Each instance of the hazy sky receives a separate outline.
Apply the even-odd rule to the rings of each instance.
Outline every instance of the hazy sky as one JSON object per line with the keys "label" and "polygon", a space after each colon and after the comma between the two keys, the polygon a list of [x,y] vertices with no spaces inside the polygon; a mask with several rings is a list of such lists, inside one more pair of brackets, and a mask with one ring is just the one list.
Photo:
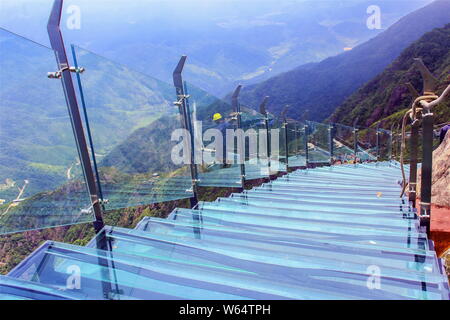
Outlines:
{"label": "hazy sky", "polygon": [[[165,81],[169,81],[173,66],[181,54],[189,55],[189,76],[195,84],[218,95],[223,94],[237,81],[256,79],[259,75],[267,76],[286,71],[304,63],[315,62],[353,47],[375,36],[403,16],[433,1],[431,0],[65,0],[61,26],[66,44],[75,44],[111,59],[128,65]],[[0,0],[0,27],[45,45],[49,45],[46,27],[53,0]],[[382,18],[381,29],[373,30],[366,27],[367,9],[374,4],[380,7]],[[79,27],[70,27],[74,6],[79,12]]]}
{"label": "hazy sky", "polygon": [[[65,17],[69,16],[66,10],[72,5],[78,5],[81,11],[81,20],[84,25],[102,28],[102,24],[109,25],[133,24],[143,20],[148,21],[152,20],[175,26],[182,27],[185,22],[192,24],[210,21],[215,19],[234,18],[246,18],[271,14],[276,15],[277,11],[287,6],[303,7],[303,3],[313,3],[317,12],[321,7],[340,6],[357,3],[364,3],[368,0],[253,0],[64,0]],[[0,0],[0,26],[9,30],[15,32],[39,42],[48,43],[45,27],[53,0]],[[408,3],[412,0],[372,0],[373,3],[385,7],[393,3]],[[416,0],[420,7],[433,0]],[[153,33],[156,30],[148,30]],[[66,34],[70,38],[72,34]]]}

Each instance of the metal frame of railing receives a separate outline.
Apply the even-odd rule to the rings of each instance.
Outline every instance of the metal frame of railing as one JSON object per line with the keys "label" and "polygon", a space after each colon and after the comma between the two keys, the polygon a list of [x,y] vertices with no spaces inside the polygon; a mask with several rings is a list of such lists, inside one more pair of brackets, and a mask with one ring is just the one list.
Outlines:
{"label": "metal frame of railing", "polygon": [[71,72],[77,72],[77,68],[70,67],[60,27],[61,16],[63,5],[63,0],[55,0],[51,12],[47,28],[51,46],[55,53],[58,71],[54,73],[49,73],[49,78],[60,78],[65,96],[71,121],[75,139],[80,159],[80,163],[83,171],[92,203],[93,210],[95,215],[94,227],[96,232],[100,232],[104,226],[100,195],[97,187],[86,138],[80,113],[75,90],[71,75]]}
{"label": "metal frame of railing", "polygon": [[189,146],[186,150],[190,150],[190,168],[192,184],[193,193],[193,197],[191,197],[190,202],[192,208],[196,206],[198,202],[198,175],[197,168],[195,164],[195,154],[193,136],[194,138],[193,130],[188,101],[189,97],[186,92],[186,87],[182,77],[182,73],[186,62],[187,56],[182,56],[173,73],[173,81],[176,91],[177,100],[174,104],[178,106],[181,117],[181,124],[184,129],[188,131],[190,135]]}
{"label": "metal frame of railing", "polygon": [[[242,129],[242,120],[241,107],[239,101],[239,97],[242,87],[242,85],[238,85],[233,93],[232,98],[232,109],[233,111],[236,115],[236,120],[237,128],[238,130]],[[240,160],[241,183],[241,187],[244,188],[244,186],[246,178],[245,159],[245,155],[244,154],[244,158]],[[245,151],[245,143],[243,147]]]}

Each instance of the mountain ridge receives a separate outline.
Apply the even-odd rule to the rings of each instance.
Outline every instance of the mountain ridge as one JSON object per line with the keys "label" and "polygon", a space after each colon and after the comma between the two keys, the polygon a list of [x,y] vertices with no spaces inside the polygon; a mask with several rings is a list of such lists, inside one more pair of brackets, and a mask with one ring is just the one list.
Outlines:
{"label": "mountain ridge", "polygon": [[298,67],[290,71],[255,85],[244,87],[241,92],[241,99],[242,103],[256,107],[264,96],[270,96],[268,107],[269,111],[279,115],[285,106],[290,106],[291,117],[297,119],[307,119],[317,121],[323,121],[350,95],[365,83],[369,81],[391,63],[403,50],[424,33],[437,27],[441,27],[450,21],[450,0],[438,0],[404,17],[388,29],[374,38],[364,43],[352,50],[324,60],[318,63]]}
{"label": "mountain ridge", "polygon": [[[450,23],[442,28],[437,28],[425,34],[402,52],[400,56],[381,73],[367,83],[344,101],[327,120],[331,122],[337,122],[349,125],[358,117],[360,126],[372,126],[379,122],[387,129],[391,123],[399,121],[401,114],[395,114],[410,107],[412,98],[405,84],[409,82],[420,92],[422,88],[422,78],[414,63],[414,58],[421,58],[426,65],[439,81],[437,92],[441,93],[450,82]],[[444,110],[449,110],[450,102],[445,102],[434,110],[436,117],[436,122],[444,122],[450,120],[450,112]]]}

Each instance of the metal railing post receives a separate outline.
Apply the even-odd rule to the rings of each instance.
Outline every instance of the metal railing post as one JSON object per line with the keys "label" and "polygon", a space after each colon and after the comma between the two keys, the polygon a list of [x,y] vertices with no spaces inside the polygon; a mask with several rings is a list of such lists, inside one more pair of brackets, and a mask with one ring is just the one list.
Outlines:
{"label": "metal railing post", "polygon": [[417,158],[418,150],[417,145],[419,141],[418,137],[419,127],[419,123],[417,122],[412,125],[411,129],[410,144],[410,163],[409,186],[409,195],[408,193],[409,201],[415,209],[416,204],[417,170]]}
{"label": "metal railing post", "polygon": [[299,124],[295,123],[294,128],[295,153],[296,158],[300,155],[301,145],[300,147],[299,132]]}
{"label": "metal railing post", "polygon": [[309,151],[308,147],[309,137],[309,128],[308,124],[305,124],[304,127],[304,137],[305,135],[304,142],[305,140],[304,145],[305,154],[306,164],[306,168],[310,167],[309,166]]}
{"label": "metal railing post", "polygon": [[61,15],[63,6],[63,0],[55,0],[51,12],[47,28],[51,46],[55,53],[59,71],[53,73],[52,77],[61,78],[66,101],[70,117],[82,169],[90,195],[95,218],[93,225],[97,235],[96,240],[96,246],[99,250],[98,263],[101,267],[103,295],[105,299],[113,299],[114,294],[120,294],[120,292],[112,289],[112,280],[110,276],[110,264],[106,256],[111,253],[104,235],[104,224],[102,214],[101,198],[98,192],[97,186],[87,143],[74,87],[71,74],[76,69],[70,67],[68,61],[63,38],[60,28]]}
{"label": "metal railing post", "polygon": [[191,208],[195,207],[198,202],[198,175],[196,166],[195,161],[195,151],[193,147],[193,140],[194,138],[192,130],[192,126],[189,120],[190,118],[188,107],[188,97],[185,91],[185,85],[183,81],[182,74],[187,57],[188,56],[182,56],[173,73],[173,80],[176,91],[177,101],[175,104],[178,106],[181,117],[181,122],[182,128],[188,132],[190,136],[189,146],[190,152],[190,168],[193,192],[193,197],[190,198],[190,202]]}
{"label": "metal railing post", "polygon": [[267,95],[263,100],[260,106],[260,112],[264,117],[264,125],[266,133],[266,138],[267,158],[269,171],[269,175],[270,177],[271,169],[271,153],[270,138],[269,121],[268,114],[266,109],[266,105],[269,98]]}
{"label": "metal railing post", "polygon": [[[232,105],[233,113],[234,111],[237,115],[237,129],[240,130],[242,129],[242,125],[241,110],[239,100],[239,95],[242,88],[242,85],[238,85],[235,90],[232,96]],[[241,141],[243,150],[241,150],[242,154],[239,154],[240,163],[241,177],[241,182],[242,188],[244,188],[246,175],[245,168],[245,141],[245,137],[242,137],[244,141]],[[239,135],[238,138],[239,140]]]}
{"label": "metal railing post", "polygon": [[422,132],[423,130],[422,145],[423,151],[421,173],[421,190],[420,213],[422,225],[426,226],[428,232],[430,228],[431,210],[431,200],[432,178],[432,165],[433,143],[433,135],[434,117],[431,112],[423,115],[422,122]]}
{"label": "metal railing post", "polygon": [[354,162],[356,165],[357,161],[358,144],[358,130],[355,126],[353,129],[354,141]]}
{"label": "metal railing post", "polygon": [[389,134],[389,143],[388,160],[390,161],[395,160],[394,153],[394,141],[393,136],[394,138],[393,132],[394,128],[394,124],[392,124],[391,127]]}
{"label": "metal railing post", "polygon": [[359,129],[357,128],[357,124],[359,120],[359,115],[355,120],[353,124],[353,128],[354,142],[354,161],[355,165],[357,163],[358,145],[358,133]]}
{"label": "metal railing post", "polygon": [[379,125],[378,123],[376,130],[376,161],[379,162],[380,160],[380,132]]}
{"label": "metal railing post", "polygon": [[[421,226],[425,227],[429,235],[430,231],[431,217],[431,202],[432,180],[432,168],[433,146],[433,136],[434,118],[433,114],[429,108],[423,106],[422,115],[422,149],[421,183],[420,222]],[[438,82],[424,64],[421,59],[414,59],[415,63],[421,74],[423,81],[423,96],[430,96],[430,99],[423,99],[426,100],[434,101],[435,92]]]}
{"label": "metal railing post", "polygon": [[284,129],[284,141],[285,153],[286,161],[285,159],[286,167],[286,172],[290,171],[289,170],[289,152],[288,133],[288,129],[287,112],[289,108],[289,106],[287,106],[283,108],[283,109],[280,116],[280,120],[282,121],[282,129]]}
{"label": "metal railing post", "polygon": [[55,0],[52,9],[48,23],[47,28],[51,46],[55,53],[59,71],[55,73],[56,77],[60,77],[64,92],[73,130],[82,169],[87,185],[88,192],[89,192],[95,217],[94,228],[97,234],[103,229],[104,225],[100,198],[97,187],[85,134],[74,87],[71,75],[75,68],[70,68],[60,26],[61,16],[63,4],[63,0]]}
{"label": "metal railing post", "polygon": [[334,124],[330,124],[329,129],[328,127],[329,135],[329,143],[330,161],[330,165],[333,165],[334,163],[334,142],[335,132],[335,128]]}

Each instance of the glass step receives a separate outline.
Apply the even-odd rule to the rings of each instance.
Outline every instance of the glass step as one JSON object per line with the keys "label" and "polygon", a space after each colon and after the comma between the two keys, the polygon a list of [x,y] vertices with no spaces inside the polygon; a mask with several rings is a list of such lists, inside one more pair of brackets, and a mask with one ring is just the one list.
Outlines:
{"label": "glass step", "polygon": [[[196,215],[198,219],[202,218],[202,224],[222,228],[224,227],[229,228],[242,230],[246,232],[269,233],[281,238],[288,237],[302,239],[307,239],[322,242],[326,244],[333,243],[343,243],[347,245],[352,242],[357,247],[364,246],[389,248],[389,250],[411,252],[422,252],[430,249],[431,247],[425,237],[407,237],[371,235],[350,235],[345,233],[327,232],[326,231],[320,232],[315,229],[307,225],[303,228],[299,230],[252,224],[235,223]],[[186,212],[181,209],[173,212],[170,218],[178,222],[193,223],[193,216],[191,212]]]}
{"label": "glass step", "polygon": [[264,191],[275,192],[285,194],[289,194],[312,197],[318,198],[325,199],[329,198],[330,196],[355,199],[355,198],[369,200],[384,199],[388,199],[398,201],[407,201],[406,197],[400,198],[398,192],[388,192],[390,193],[382,192],[379,193],[375,192],[361,192],[358,190],[352,190],[351,193],[348,191],[341,192],[340,190],[332,189],[323,189],[321,190],[317,188],[298,188],[287,187],[290,185],[284,185],[281,183],[277,184],[264,184],[254,188],[250,190],[255,191]]}
{"label": "glass step", "polygon": [[[334,187],[326,186],[321,186],[323,187],[307,184],[297,184],[288,180],[286,181],[278,181],[284,177],[282,177],[270,183],[265,183],[260,186],[260,188],[268,189],[272,188],[281,190],[313,193],[318,195],[323,194],[346,195],[349,193],[349,188],[345,189],[338,189]],[[371,196],[379,192],[379,188],[367,188],[355,190],[353,187],[352,194],[357,195],[369,195]],[[398,189],[389,191],[383,190],[382,196],[386,196],[391,198],[400,199]]]}
{"label": "glass step", "polygon": [[196,213],[192,212],[192,222],[167,220],[158,218],[147,218],[145,224],[141,224],[139,230],[155,233],[184,237],[199,238],[228,244],[231,240],[235,244],[240,244],[253,247],[269,248],[281,252],[294,253],[311,257],[325,258],[360,263],[364,261],[381,266],[386,266],[390,268],[409,270],[415,272],[432,272],[439,269],[434,251],[416,250],[397,250],[386,247],[353,244],[344,242],[337,244],[328,242],[305,239],[289,236],[279,236],[268,233],[256,232],[223,226],[214,226],[205,224],[198,220],[193,220]]}
{"label": "glass step", "polygon": [[[280,178],[279,183],[283,183],[289,185],[303,187],[314,187],[318,188],[322,187],[327,188],[333,188],[337,190],[352,190],[356,189],[355,184],[346,184],[340,183],[335,181],[329,182],[320,181],[320,179],[314,179],[310,180],[302,179],[295,179],[291,176],[285,176]],[[386,186],[370,184],[361,184],[356,187],[359,191],[392,192],[396,192],[400,195],[400,186]]]}
{"label": "glass step", "polygon": [[[33,282],[83,294],[90,300],[165,299],[221,300],[272,299],[357,299],[357,295],[347,288],[348,293],[326,290],[326,281],[317,280],[314,284],[303,285],[294,281],[283,274],[271,274],[264,270],[258,272],[256,267],[264,264],[249,262],[242,267],[238,265],[244,261],[192,247],[147,238],[148,233],[140,233],[135,230],[121,229],[107,230],[101,236],[109,250],[69,245],[60,243],[47,243],[43,259],[30,260],[27,264],[35,267],[34,272],[17,267],[13,276],[20,278],[30,278]],[[80,279],[79,289],[67,289],[67,281],[73,274],[69,271],[78,267]],[[437,298],[437,293],[430,291],[423,292],[420,290],[411,294],[429,298]],[[382,298],[380,293],[376,294],[368,292],[373,297]],[[344,285],[344,286],[355,290],[356,285]],[[392,297],[402,297],[397,294],[391,294]],[[256,269],[250,272],[245,269]]]}
{"label": "glass step", "polygon": [[[400,245],[394,241],[398,238],[388,238],[383,241],[381,240],[375,241],[365,237],[358,238],[355,236],[351,237],[341,238],[331,233],[313,234],[312,232],[291,230],[260,226],[251,226],[240,224],[228,225],[223,225],[211,222],[199,215],[197,210],[181,209],[176,209],[173,214],[176,219],[161,219],[167,223],[173,223],[187,225],[198,228],[199,219],[203,229],[224,230],[224,232],[233,232],[249,234],[260,236],[269,237],[275,241],[281,241],[285,243],[304,243],[329,247],[336,245],[354,250],[375,250],[390,255],[390,253],[399,254],[398,257],[413,255],[419,258],[424,256],[435,257],[435,253],[430,245],[425,245],[426,240],[421,239],[414,245]],[[147,230],[149,221],[158,218],[145,217],[135,228],[139,230]]]}
{"label": "glass step", "polygon": [[399,186],[394,183],[390,182],[389,184],[384,181],[376,180],[369,181],[368,179],[363,178],[359,179],[349,178],[347,179],[339,177],[331,178],[331,179],[319,177],[312,177],[307,175],[303,176],[298,176],[290,175],[279,181],[289,180],[289,182],[300,183],[318,183],[328,185],[334,185],[338,188],[341,186],[345,187],[350,186],[354,188],[361,187],[365,187],[370,186],[371,188],[378,187],[382,187],[388,190],[398,190]]}
{"label": "glass step", "polygon": [[[358,293],[363,296],[369,291],[366,286],[367,274],[367,266],[363,264],[348,264],[338,260],[334,265],[330,259],[311,258],[264,249],[256,249],[238,245],[231,240],[227,243],[219,243],[196,238],[177,237],[165,234],[146,233],[142,234],[138,232],[125,229],[114,228],[106,232],[106,236],[113,239],[113,252],[134,253],[138,252],[141,256],[156,255],[161,255],[165,257],[175,258],[179,261],[188,261],[192,263],[199,263],[214,268],[238,268],[243,272],[251,272],[259,274],[266,274],[279,283],[290,283],[296,285],[306,284],[312,286],[323,282],[316,279],[324,280],[329,291],[332,293],[334,284],[348,283],[354,286],[354,290],[363,291]],[[383,276],[383,290],[385,294],[392,294],[412,297],[411,294],[417,298],[418,292],[411,293],[417,289],[422,290],[422,281],[427,284],[427,294],[433,292],[440,296],[443,284],[443,276],[439,274],[432,279],[428,279],[424,272],[415,280],[411,280],[408,273],[400,270],[384,270],[387,274]],[[151,242],[148,247],[144,247],[144,238]],[[348,292],[340,287],[339,292]]]}
{"label": "glass step", "polygon": [[342,203],[329,201],[323,202],[305,199],[285,199],[273,196],[260,196],[253,194],[234,194],[228,199],[235,201],[250,204],[263,202],[267,204],[275,207],[288,209],[291,208],[299,210],[303,209],[308,210],[332,210],[338,212],[345,212],[356,213],[360,212],[377,213],[390,213],[399,215],[412,213],[412,208],[406,205],[402,206],[386,206],[362,204]]}
{"label": "glass step", "polygon": [[390,207],[394,206],[397,207],[405,204],[406,201],[399,198],[395,199],[390,198],[385,198],[381,196],[377,196],[377,194],[373,194],[372,196],[358,196],[352,195],[349,191],[349,194],[345,196],[344,195],[340,195],[324,197],[316,196],[311,193],[303,193],[299,192],[297,193],[293,191],[289,192],[282,192],[275,188],[271,189],[263,188],[255,188],[244,193],[245,194],[249,195],[266,196],[270,196],[275,198],[286,199],[307,199],[312,201],[321,202],[330,200],[334,203],[340,203],[365,204],[386,206]]}
{"label": "glass step", "polygon": [[322,212],[293,210],[289,211],[273,208],[269,211],[265,208],[249,206],[235,202],[227,202],[220,200],[222,201],[212,203],[202,202],[198,209],[209,209],[221,211],[232,211],[236,213],[244,213],[275,217],[281,217],[319,221],[327,221],[339,223],[346,225],[351,218],[352,224],[364,226],[364,225],[395,230],[398,229],[402,230],[409,229],[417,230],[419,221],[410,219],[402,219],[392,215],[387,217],[386,216],[380,217],[376,215],[360,215],[356,217],[349,214],[342,214],[330,212],[320,213]]}
{"label": "glass step", "polygon": [[[394,238],[394,242],[407,243],[408,241],[413,242],[417,239],[426,238],[426,235],[415,230],[390,230],[376,229],[372,227],[349,224],[345,225],[326,221],[312,221],[306,220],[272,216],[263,216],[255,214],[248,214],[236,213],[232,211],[222,211],[207,209],[197,210],[199,215],[203,221],[208,220],[217,224],[241,224],[270,227],[275,228],[293,230],[306,230],[334,234],[343,234],[359,236],[382,236]],[[176,213],[183,212],[183,209],[179,209]]]}

